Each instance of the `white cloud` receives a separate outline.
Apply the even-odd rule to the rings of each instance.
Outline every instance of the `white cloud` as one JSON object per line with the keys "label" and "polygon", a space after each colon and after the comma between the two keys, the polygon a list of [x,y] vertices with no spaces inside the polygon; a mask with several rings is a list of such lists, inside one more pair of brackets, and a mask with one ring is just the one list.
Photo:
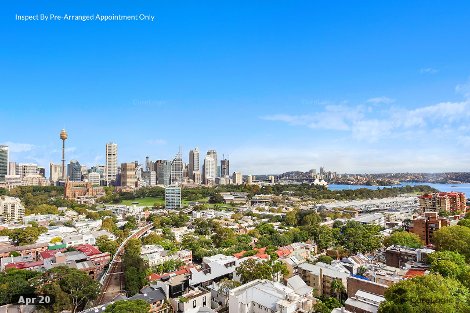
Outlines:
{"label": "white cloud", "polygon": [[367,103],[378,104],[390,104],[395,102],[395,99],[394,99],[387,97],[383,96],[381,97],[377,97],[371,98],[366,101]]}
{"label": "white cloud", "polygon": [[11,153],[19,153],[28,152],[36,148],[36,146],[32,144],[23,143],[5,142],[3,144],[8,146]]}
{"label": "white cloud", "polygon": [[324,147],[320,148],[315,146],[296,148],[285,147],[281,148],[276,148],[261,146],[244,147],[230,151],[231,167],[245,175],[250,174],[279,174],[284,172],[297,170],[306,171],[323,166],[327,169],[341,173],[367,173],[394,172],[442,172],[452,170],[461,171],[468,170],[468,165],[470,161],[470,156],[466,154],[454,154],[450,158],[448,152],[436,149],[432,145],[427,148],[418,149],[410,148],[397,151],[392,147],[386,149],[362,148],[358,149],[332,147]]}
{"label": "white cloud", "polygon": [[422,68],[418,71],[422,74],[435,74],[439,72],[438,70],[430,67],[426,67],[428,68]]}
{"label": "white cloud", "polygon": [[[261,117],[265,120],[284,122],[290,125],[303,126],[310,128],[324,130],[336,130],[349,132],[352,138],[358,141],[371,142],[377,142],[382,139],[387,138],[415,140],[417,135],[426,136],[437,128],[441,133],[445,130],[448,135],[458,135],[463,132],[462,127],[466,125],[470,114],[470,84],[457,86],[457,91],[469,95],[465,100],[458,102],[444,102],[410,109],[397,106],[391,107],[370,106],[366,107],[359,105],[329,105],[322,111],[311,114],[294,115],[284,114],[278,114]],[[379,97],[366,100],[370,103],[390,103],[394,100],[386,97]]]}
{"label": "white cloud", "polygon": [[306,126],[313,129],[320,129],[346,131],[349,130],[353,122],[362,118],[364,108],[360,107],[351,107],[343,105],[328,105],[323,112],[318,112],[314,114],[296,115],[282,114],[270,115],[261,117],[261,119],[272,121],[278,121],[287,123],[291,125],[300,126]]}

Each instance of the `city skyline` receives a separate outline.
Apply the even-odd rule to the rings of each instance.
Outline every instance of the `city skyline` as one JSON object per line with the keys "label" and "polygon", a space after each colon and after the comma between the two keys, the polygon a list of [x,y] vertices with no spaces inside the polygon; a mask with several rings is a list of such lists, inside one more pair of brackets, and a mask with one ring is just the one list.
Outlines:
{"label": "city skyline", "polygon": [[[115,142],[120,146],[119,162],[143,161],[146,156],[156,159],[171,159],[181,145],[185,162],[189,150],[196,146],[201,150],[201,163],[206,151],[213,149],[230,157],[230,168],[248,174],[273,174],[296,170],[306,171],[323,166],[341,173],[422,172],[468,171],[470,140],[466,120],[470,114],[470,44],[463,39],[468,37],[470,22],[466,16],[470,3],[458,2],[452,6],[445,3],[410,3],[403,1],[385,4],[370,1],[359,8],[355,4],[298,2],[276,6],[260,3],[189,3],[183,7],[157,2],[135,5],[119,3],[93,3],[94,10],[101,13],[131,14],[142,11],[156,16],[155,23],[59,23],[39,24],[15,21],[11,16],[18,13],[18,5],[7,4],[1,14],[0,26],[10,30],[0,50],[1,82],[5,89],[0,95],[2,127],[0,143],[10,146],[10,159],[19,162],[35,162],[47,168],[50,162],[59,164],[61,151],[56,131],[65,128],[70,135],[66,147],[67,162],[75,159],[88,166],[105,163],[104,143]],[[71,4],[53,0],[55,13],[89,13],[84,1]],[[20,13],[33,14],[48,9],[41,3],[32,3]],[[35,54],[27,52],[35,46]]]}

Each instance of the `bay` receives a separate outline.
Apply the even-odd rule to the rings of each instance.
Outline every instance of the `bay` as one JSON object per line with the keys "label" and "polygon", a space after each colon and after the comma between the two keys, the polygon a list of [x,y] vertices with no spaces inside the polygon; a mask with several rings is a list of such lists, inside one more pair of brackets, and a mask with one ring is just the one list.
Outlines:
{"label": "bay", "polygon": [[453,191],[458,192],[464,192],[467,198],[470,198],[470,184],[445,184],[427,183],[405,182],[406,183],[401,183],[397,185],[389,186],[379,186],[357,185],[348,185],[334,184],[328,185],[328,189],[333,190],[354,190],[362,188],[368,188],[366,189],[376,190],[379,188],[392,188],[408,186],[427,185],[440,191],[445,192],[449,192]]}

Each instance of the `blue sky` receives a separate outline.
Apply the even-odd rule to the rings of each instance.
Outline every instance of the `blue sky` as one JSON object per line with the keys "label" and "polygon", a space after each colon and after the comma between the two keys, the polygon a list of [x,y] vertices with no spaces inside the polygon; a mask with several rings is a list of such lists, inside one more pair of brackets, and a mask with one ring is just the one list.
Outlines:
{"label": "blue sky", "polygon": [[[40,1],[5,1],[0,14],[1,43],[0,48],[0,142],[11,146],[13,160],[39,163],[60,162],[60,130],[65,127],[69,133],[67,157],[88,165],[104,162],[105,142],[113,141],[119,144],[119,161],[172,158],[180,145],[186,158],[189,149],[196,146],[204,152],[211,148],[230,157],[232,170],[239,170],[246,174],[278,173],[290,170],[306,170],[322,166],[339,172],[452,171],[468,171],[470,162],[469,108],[470,104],[470,18],[470,3],[456,0],[450,5],[444,1],[130,1],[44,0]],[[42,14],[119,14],[124,15],[147,14],[156,16],[155,22],[66,22],[15,22],[15,15]]]}

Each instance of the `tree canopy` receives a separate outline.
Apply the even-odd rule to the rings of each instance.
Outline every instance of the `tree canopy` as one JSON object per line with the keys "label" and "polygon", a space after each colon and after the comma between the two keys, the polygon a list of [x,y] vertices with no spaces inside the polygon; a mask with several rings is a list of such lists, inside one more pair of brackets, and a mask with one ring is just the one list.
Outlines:
{"label": "tree canopy", "polygon": [[470,262],[470,228],[463,226],[448,226],[441,229],[434,233],[433,237],[433,241],[435,245],[437,250],[442,251],[444,250],[457,252],[465,256],[466,260]]}
{"label": "tree canopy", "polygon": [[380,304],[378,313],[417,313],[426,312],[430,313],[449,312],[461,313],[468,312],[470,296],[468,289],[455,279],[449,278],[445,278],[437,274],[431,274],[429,275],[421,276],[406,280],[401,281],[388,288],[385,293],[385,301]]}
{"label": "tree canopy", "polygon": [[146,301],[138,299],[140,300],[120,300],[115,302],[107,307],[106,308],[105,313],[148,313],[150,309],[150,306]]}
{"label": "tree canopy", "polygon": [[383,242],[384,246],[388,247],[394,245],[402,246],[406,247],[415,248],[419,248],[423,245],[422,244],[420,237],[413,233],[410,233],[406,231],[395,231],[397,232],[393,232],[390,236],[385,238]]}

